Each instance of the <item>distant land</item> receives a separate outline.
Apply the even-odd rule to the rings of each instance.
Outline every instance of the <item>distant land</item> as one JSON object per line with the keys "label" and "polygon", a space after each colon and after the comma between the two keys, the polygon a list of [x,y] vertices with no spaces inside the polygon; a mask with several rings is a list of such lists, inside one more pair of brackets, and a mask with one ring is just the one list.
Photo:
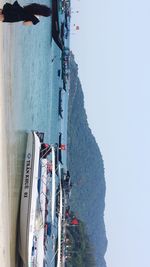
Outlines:
{"label": "distant land", "polygon": [[[71,225],[66,226],[66,234],[67,240],[69,240],[66,246],[66,250],[68,258],[67,259],[65,263],[65,267],[95,267],[96,265],[96,263],[93,251],[92,243],[91,243],[87,234],[86,228],[84,223],[80,220],[76,220],[78,221],[78,225],[74,226],[69,226]],[[73,219],[75,215],[73,212],[72,213],[71,211],[70,215]]]}
{"label": "distant land", "polygon": [[[68,168],[70,172],[73,184],[71,199],[71,208],[79,219],[83,222],[86,228],[89,239],[94,252],[93,252],[96,264],[93,263],[93,266],[100,267],[106,267],[106,263],[104,257],[107,247],[107,241],[104,221],[105,195],[106,187],[104,173],[104,166],[102,156],[99,148],[88,124],[86,112],[84,106],[84,97],[80,81],[78,77],[78,66],[75,61],[72,53],[71,52],[70,72],[70,80],[71,84],[69,94],[68,126]],[[92,267],[91,263],[86,263],[86,267]]]}

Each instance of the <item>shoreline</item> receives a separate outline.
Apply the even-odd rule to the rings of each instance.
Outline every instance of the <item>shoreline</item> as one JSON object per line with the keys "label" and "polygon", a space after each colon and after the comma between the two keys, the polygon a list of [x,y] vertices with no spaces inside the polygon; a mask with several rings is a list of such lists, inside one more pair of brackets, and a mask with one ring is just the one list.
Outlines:
{"label": "shoreline", "polygon": [[4,42],[3,35],[3,26],[1,22],[0,27],[0,58],[1,62],[0,67],[0,256],[1,266],[6,267],[6,266],[10,267],[10,219],[9,214],[10,210],[9,203],[8,176],[7,165],[7,142],[6,133],[5,100],[5,96],[4,75],[4,57],[3,40]]}
{"label": "shoreline", "polygon": [[[22,172],[22,157],[20,161],[19,154],[19,145],[22,147],[20,135],[16,134],[15,124],[15,120],[13,99],[14,95],[13,88],[13,70],[14,36],[14,26],[10,24],[6,24],[0,23],[0,58],[1,62],[0,67],[0,256],[1,266],[6,267],[16,267],[16,239],[18,227],[17,228],[17,223],[20,193],[22,178],[21,180]],[[2,7],[3,5],[3,1],[0,1]]]}

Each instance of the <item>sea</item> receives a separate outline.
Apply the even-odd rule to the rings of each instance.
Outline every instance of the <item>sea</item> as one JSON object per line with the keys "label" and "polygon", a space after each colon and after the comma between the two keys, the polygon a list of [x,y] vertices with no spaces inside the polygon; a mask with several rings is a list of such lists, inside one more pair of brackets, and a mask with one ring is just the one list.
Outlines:
{"label": "sea", "polygon": [[[62,156],[63,167],[67,169],[67,126],[68,104],[68,99],[69,95],[68,91],[62,90],[62,101],[63,115],[61,119],[58,112],[59,90],[62,86],[63,88],[61,74],[59,77],[59,71],[61,71],[62,65],[61,61],[62,57],[62,53],[52,38],[52,23],[51,18],[41,18],[40,23],[35,26],[26,27],[20,23],[16,23],[12,25],[4,25],[4,48],[5,50],[4,61],[7,62],[5,68],[4,79],[6,90],[5,98],[6,104],[6,122],[8,149],[8,159],[9,191],[11,202],[11,225],[12,237],[11,246],[12,254],[17,248],[12,247],[18,230],[14,231],[19,214],[19,203],[22,179],[26,144],[27,138],[27,133],[33,130],[45,133],[45,142],[51,144],[58,143],[59,133],[62,132],[62,143],[66,145],[66,150],[63,151]],[[54,266],[55,251],[52,250],[51,238],[48,239],[47,250],[46,256],[47,266]],[[51,7],[51,1],[39,1]],[[24,4],[24,1],[17,1],[21,4]],[[26,4],[32,2],[26,0]],[[60,20],[63,18],[60,12]],[[69,45],[69,41],[66,41],[66,45]]]}

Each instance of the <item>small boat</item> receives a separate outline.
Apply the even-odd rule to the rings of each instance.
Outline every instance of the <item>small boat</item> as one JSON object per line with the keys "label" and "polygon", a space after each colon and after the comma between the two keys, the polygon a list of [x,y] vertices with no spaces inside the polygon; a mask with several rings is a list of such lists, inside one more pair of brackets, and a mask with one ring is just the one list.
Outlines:
{"label": "small boat", "polygon": [[59,136],[59,146],[58,157],[61,164],[63,164],[62,159],[62,150],[66,149],[65,148],[65,147],[62,143],[62,134],[60,131]]}
{"label": "small boat", "polygon": [[[32,267],[34,266],[39,267],[43,266],[42,263],[44,259],[44,247],[45,227],[46,219],[47,193],[47,189],[46,185],[48,172],[47,171],[47,160],[45,157],[45,152],[48,153],[45,149],[50,147],[44,145],[43,140],[45,136],[34,131],[28,134],[26,150],[22,188],[20,210],[20,218],[19,241],[19,253],[23,262],[23,267]],[[52,162],[53,166],[52,171],[52,196],[53,200],[52,211],[52,220],[54,221],[55,197],[55,154],[54,152],[56,147],[52,146],[50,148],[52,155]],[[41,151],[44,149],[44,152]]]}
{"label": "small boat", "polygon": [[59,78],[61,74],[61,70],[59,68],[58,72],[58,76]]}
{"label": "small boat", "polygon": [[28,264],[31,260],[32,255],[33,251],[32,246],[33,248],[33,243],[35,227],[36,210],[36,206],[38,195],[38,189],[37,185],[38,181],[38,173],[40,153],[41,143],[39,138],[35,131],[28,134],[26,152],[24,170],[21,198],[20,213],[20,230],[19,249],[20,255],[25,266],[28,266]]}
{"label": "small boat", "polygon": [[58,6],[58,2],[59,4],[58,0],[52,0],[52,37],[57,45],[60,49],[61,50],[63,50],[64,46],[63,38],[62,40],[61,37],[61,30],[59,24],[59,19],[58,15],[59,17],[58,11],[59,13]]}
{"label": "small boat", "polygon": [[59,97],[58,108],[58,112],[59,116],[63,119],[62,112],[63,114],[62,101],[62,88],[60,88],[59,91]]}

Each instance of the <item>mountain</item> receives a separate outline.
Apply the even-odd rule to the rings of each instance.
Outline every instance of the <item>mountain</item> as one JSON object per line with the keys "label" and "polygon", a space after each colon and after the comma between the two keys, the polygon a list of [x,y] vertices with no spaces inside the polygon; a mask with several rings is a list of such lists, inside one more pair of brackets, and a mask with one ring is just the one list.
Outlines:
{"label": "mountain", "polygon": [[71,82],[69,94],[68,123],[68,152],[67,156],[68,164],[68,168],[70,172],[73,184],[71,200],[71,209],[75,212],[76,216],[82,220],[86,226],[88,236],[92,246],[97,267],[106,267],[106,263],[104,257],[107,247],[107,241],[104,221],[105,195],[106,187],[104,173],[104,166],[102,156],[99,148],[88,124],[86,112],[84,106],[84,97],[81,84],[78,75],[78,66],[75,61],[72,53],[71,52],[70,65],[70,82]]}

